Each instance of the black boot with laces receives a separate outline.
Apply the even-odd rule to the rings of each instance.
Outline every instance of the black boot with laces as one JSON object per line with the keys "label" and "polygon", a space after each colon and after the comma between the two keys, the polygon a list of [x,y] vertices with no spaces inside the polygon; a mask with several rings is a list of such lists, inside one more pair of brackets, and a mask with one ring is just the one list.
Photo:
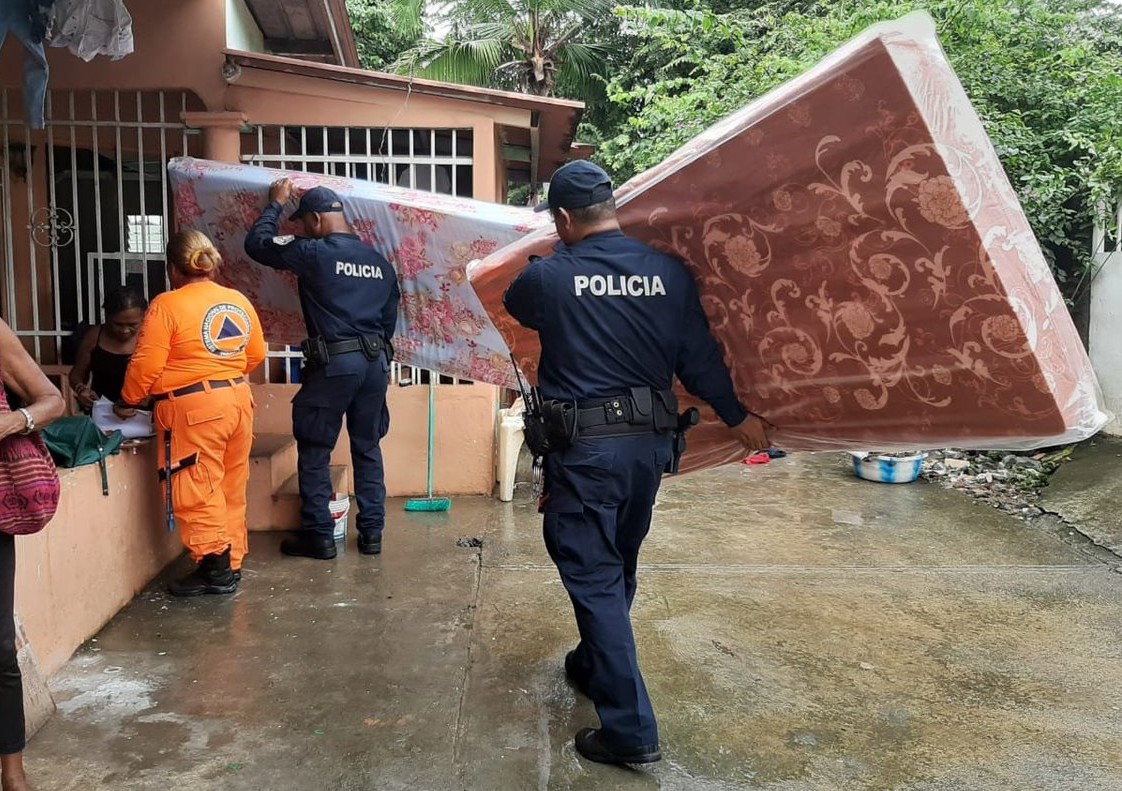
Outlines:
{"label": "black boot with laces", "polygon": [[214,595],[233,594],[237,589],[238,582],[231,568],[230,549],[228,546],[222,554],[207,554],[199,562],[195,570],[185,577],[169,586],[170,595],[180,597],[191,597],[209,594]]}

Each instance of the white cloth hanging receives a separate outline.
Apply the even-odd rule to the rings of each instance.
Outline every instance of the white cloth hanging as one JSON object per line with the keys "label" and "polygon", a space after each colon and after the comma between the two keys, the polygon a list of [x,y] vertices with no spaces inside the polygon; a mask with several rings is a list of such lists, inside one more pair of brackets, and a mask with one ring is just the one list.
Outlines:
{"label": "white cloth hanging", "polygon": [[131,17],[122,0],[57,0],[55,11],[55,27],[50,43],[52,47],[65,47],[87,62],[100,54],[118,60],[133,52],[134,48]]}

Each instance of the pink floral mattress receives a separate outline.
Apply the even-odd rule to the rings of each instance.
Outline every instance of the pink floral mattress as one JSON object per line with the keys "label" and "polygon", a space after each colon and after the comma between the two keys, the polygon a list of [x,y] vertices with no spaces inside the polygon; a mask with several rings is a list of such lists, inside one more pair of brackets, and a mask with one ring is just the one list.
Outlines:
{"label": "pink floral mattress", "polygon": [[[265,205],[269,184],[285,174],[293,180],[298,194],[315,185],[326,185],[340,194],[355,232],[391,260],[400,278],[402,302],[394,345],[400,362],[474,380],[497,383],[512,382],[508,349],[468,282],[465,265],[525,236],[529,231],[549,221],[531,210],[354,180],[179,157],[168,165],[179,229],[192,227],[209,235],[224,258],[219,281],[248,295],[259,311],[270,344],[296,345],[306,336],[293,276],[256,264],[244,254],[244,237]],[[299,233],[296,224],[285,224],[280,233]]]}
{"label": "pink floral mattress", "polygon": [[[900,450],[945,447],[1024,449],[1079,440],[1094,434],[1106,421],[1091,366],[1052,275],[986,134],[938,43],[929,16],[921,12],[869,30],[806,73],[719,123],[616,192],[624,231],[683,258],[696,275],[707,314],[727,356],[741,401],[776,425],[775,444],[790,450]],[[495,252],[468,271],[483,303],[531,377],[537,356],[537,336],[520,328],[501,306],[501,294],[533,254],[547,255],[557,240],[549,226]],[[709,410],[692,436],[684,468],[695,469],[736,460],[744,454]]]}

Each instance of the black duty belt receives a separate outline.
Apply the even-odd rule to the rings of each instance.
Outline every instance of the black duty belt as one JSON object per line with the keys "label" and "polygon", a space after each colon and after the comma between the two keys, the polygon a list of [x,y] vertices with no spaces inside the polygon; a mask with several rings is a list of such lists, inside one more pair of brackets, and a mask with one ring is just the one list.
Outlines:
{"label": "black duty belt", "polygon": [[358,337],[339,341],[326,343],[326,350],[329,354],[334,355],[343,354],[362,350],[363,346],[361,341]]}
{"label": "black duty belt", "polygon": [[213,389],[227,388],[242,384],[246,382],[244,376],[229,380],[216,380],[201,382],[171,391],[169,393],[157,394],[153,396],[153,401],[159,401],[166,400],[170,398],[180,398],[189,395],[202,392]]}
{"label": "black duty belt", "polygon": [[608,398],[581,402],[577,403],[577,426],[579,435],[587,437],[622,436],[642,434],[659,433],[669,430],[668,421],[677,416],[674,412],[665,408],[657,398],[649,399],[644,415],[632,396],[622,395]]}
{"label": "black duty belt", "polygon": [[630,398],[625,395],[606,399],[600,399],[578,403],[577,419],[579,429],[594,428],[601,426],[627,424],[633,422],[635,415]]}

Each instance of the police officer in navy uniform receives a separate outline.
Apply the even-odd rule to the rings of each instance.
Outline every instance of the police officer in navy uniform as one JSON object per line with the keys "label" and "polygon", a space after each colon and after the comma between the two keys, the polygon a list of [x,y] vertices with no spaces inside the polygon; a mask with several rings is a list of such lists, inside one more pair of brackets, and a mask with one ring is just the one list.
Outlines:
{"label": "police officer in navy uniform", "polygon": [[290,180],[281,178],[270,187],[269,203],[245,239],[245,250],[257,263],[295,273],[308,337],[302,345],[305,361],[299,390],[293,401],[293,432],[298,446],[298,476],[302,507],[302,531],[281,543],[283,554],[329,560],[337,555],[329,506],[333,494],[330,473],[330,458],[346,415],[351,448],[357,508],[358,549],[364,554],[380,554],[385,520],[384,466],[380,442],[389,426],[386,396],[400,294],[396,271],[382,255],[361,241],[347,222],[339,195],[326,187],[315,187],[304,193],[291,219],[302,219],[304,237],[278,236],[278,221],[293,189]]}
{"label": "police officer in navy uniform", "polygon": [[589,161],[572,161],[556,171],[549,185],[547,202],[536,208],[550,210],[562,243],[553,255],[533,261],[511,285],[503,298],[507,311],[522,324],[540,333],[541,351],[538,379],[540,397],[576,422],[559,433],[576,436],[568,447],[545,454],[542,504],[544,541],[573,603],[581,642],[564,659],[569,681],[596,704],[601,728],[584,728],[575,735],[576,750],[588,760],[613,764],[648,763],[661,760],[656,720],[638,664],[629,613],[636,591],[636,568],[640,546],[647,533],[661,477],[672,456],[672,432],[678,406],[670,389],[676,375],[688,391],[708,402],[747,448],[768,449],[767,424],[742,406],[700,303],[694,279],[683,263],[623,234],[617,221],[610,177]]}

